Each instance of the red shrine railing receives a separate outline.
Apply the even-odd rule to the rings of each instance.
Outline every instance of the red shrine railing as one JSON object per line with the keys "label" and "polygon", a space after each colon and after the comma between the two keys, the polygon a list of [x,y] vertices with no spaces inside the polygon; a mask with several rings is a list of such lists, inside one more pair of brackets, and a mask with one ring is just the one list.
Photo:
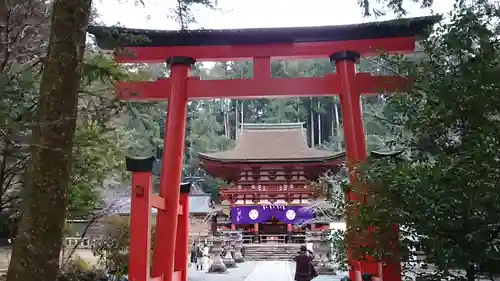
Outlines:
{"label": "red shrine railing", "polygon": [[281,185],[237,185],[220,188],[220,192],[221,196],[228,199],[241,197],[241,199],[251,200],[270,199],[287,199],[291,200],[296,199],[304,199],[312,196],[316,193],[307,184],[297,185],[290,185],[285,184]]}

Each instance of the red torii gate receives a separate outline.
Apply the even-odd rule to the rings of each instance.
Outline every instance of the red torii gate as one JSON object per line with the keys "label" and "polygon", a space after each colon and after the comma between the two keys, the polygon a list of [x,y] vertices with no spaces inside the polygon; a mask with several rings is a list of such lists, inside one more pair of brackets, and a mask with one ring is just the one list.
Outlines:
{"label": "red torii gate", "polygon": [[[355,63],[359,61],[360,56],[375,55],[381,51],[390,52],[412,52],[419,35],[438,21],[437,16],[342,26],[224,30],[168,31],[97,27],[90,27],[89,32],[95,35],[99,46],[104,49],[114,49],[124,34],[142,36],[133,42],[120,44],[125,49],[115,55],[119,63],[167,62],[171,70],[170,78],[149,82],[117,83],[117,94],[123,99],[131,101],[149,101],[168,100],[167,117],[159,196],[151,196],[151,158],[130,164],[128,169],[133,172],[129,274],[130,281],[187,281],[189,217],[186,190],[181,197],[180,189],[188,100],[208,98],[242,98],[288,96],[323,96],[340,95],[347,158],[350,167],[366,159],[367,154],[360,102],[360,95],[402,91],[408,87],[408,79],[394,76],[376,76],[366,73],[356,73]],[[336,72],[322,77],[300,78],[271,78],[270,59],[323,58],[327,57],[336,65]],[[188,77],[189,68],[197,61],[224,61],[253,59],[254,76],[250,79],[220,80],[201,80],[197,77]],[[350,259],[350,280],[358,280],[361,273],[367,273],[388,281],[401,281],[401,271],[399,262],[387,261],[382,265],[375,262],[357,261]],[[152,272],[150,275],[150,226],[151,206],[158,209],[152,264]],[[353,194],[349,194],[348,200],[357,200]],[[350,179],[353,183],[357,179],[351,173]]]}

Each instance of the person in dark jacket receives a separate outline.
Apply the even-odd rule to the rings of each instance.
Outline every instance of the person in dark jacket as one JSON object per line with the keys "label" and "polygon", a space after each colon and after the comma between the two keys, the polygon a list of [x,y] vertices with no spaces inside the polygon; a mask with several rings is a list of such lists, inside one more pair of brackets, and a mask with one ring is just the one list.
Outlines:
{"label": "person in dark jacket", "polygon": [[193,243],[192,245],[190,257],[190,261],[193,265],[194,266],[196,264],[197,260],[197,248],[196,243]]}
{"label": "person in dark jacket", "polygon": [[196,249],[196,264],[197,270],[203,270],[203,261],[204,253],[202,247],[202,245],[198,245]]}
{"label": "person in dark jacket", "polygon": [[297,281],[310,281],[318,276],[316,270],[312,264],[312,260],[314,259],[314,255],[312,251],[308,250],[306,246],[302,245],[298,254],[293,258],[296,263],[295,277],[294,280]]}

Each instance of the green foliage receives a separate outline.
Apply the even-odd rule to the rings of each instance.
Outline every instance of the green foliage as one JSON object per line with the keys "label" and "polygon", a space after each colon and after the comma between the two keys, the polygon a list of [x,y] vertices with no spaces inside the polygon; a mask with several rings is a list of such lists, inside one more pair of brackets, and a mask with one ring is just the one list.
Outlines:
{"label": "green foliage", "polygon": [[68,218],[84,218],[103,205],[100,198],[102,188],[105,180],[113,177],[122,178],[124,155],[124,136],[126,132],[116,129],[115,118],[124,112],[123,106],[114,98],[113,82],[127,77],[127,72],[115,63],[112,58],[98,53],[89,53],[84,62],[84,74],[81,89],[79,108],[79,115],[74,142],[72,166],[71,185],[69,189]]}
{"label": "green foliage", "polygon": [[328,238],[334,253],[332,261],[337,267],[336,270],[347,271],[348,269],[348,249],[347,244],[345,238],[347,233],[343,230],[333,230],[330,234]]}
{"label": "green foliage", "polygon": [[93,254],[98,258],[100,263],[107,269],[119,276],[128,273],[128,250],[130,235],[130,225],[128,217],[113,216],[107,218],[105,222],[102,223],[105,232],[103,238],[97,242],[97,243],[92,249]]}
{"label": "green foliage", "polygon": [[188,127],[189,133],[186,137],[186,141],[185,164],[183,172],[184,176],[200,176],[204,178],[202,186],[204,190],[217,194],[220,183],[202,171],[196,152],[211,152],[227,150],[232,146],[232,140],[225,135],[223,124],[219,123],[217,119],[220,111],[224,112],[224,101],[216,102],[194,101],[189,104],[189,110]]}
{"label": "green foliage", "polygon": [[125,104],[125,126],[122,131],[122,140],[125,146],[124,150],[129,157],[149,157],[155,155],[157,150],[162,148],[163,142],[161,132],[161,128],[165,126],[165,121],[166,103],[160,103],[142,104],[137,103],[133,104]]}
{"label": "green foliage", "polygon": [[121,148],[117,143],[119,136],[111,130],[94,123],[86,122],[79,125],[75,135],[75,140],[73,162],[73,171],[71,179],[71,186],[69,190],[69,202],[68,206],[69,218],[84,218],[96,209],[101,206],[100,191],[104,181],[111,176],[123,170],[123,162],[124,156]]}
{"label": "green foliage", "polygon": [[[100,222],[103,226],[105,232],[104,237],[95,244],[92,249],[93,254],[97,257],[106,270],[113,273],[116,276],[128,275],[129,248],[130,232],[130,222],[128,217],[115,216],[111,216]],[[151,247],[153,247],[155,228],[152,228],[151,243]]]}
{"label": "green foliage", "polygon": [[[375,225],[377,230],[374,234],[380,243],[367,249],[378,257],[393,256],[394,252],[388,251],[391,238],[386,235],[393,222],[401,226],[402,246],[408,250],[408,243],[419,241],[427,254],[427,262],[435,265],[440,274],[452,275],[450,268],[467,270],[467,279],[472,280],[479,271],[490,273],[497,269],[485,266],[500,259],[500,208],[498,204],[500,193],[497,165],[500,127],[499,116],[500,100],[497,94],[500,90],[498,75],[500,67],[500,44],[496,27],[500,14],[498,7],[485,1],[477,1],[472,5],[462,5],[452,14],[450,23],[441,25],[432,36],[423,42],[427,58],[421,62],[397,61],[405,72],[415,77],[415,84],[410,92],[400,95],[393,95],[388,100],[389,106],[397,113],[388,118],[391,124],[410,133],[400,144],[406,151],[398,156],[374,158],[363,168],[362,179],[372,187],[373,195],[368,205],[360,207],[359,215],[354,220],[354,228],[366,229],[370,225]],[[364,192],[355,186],[357,193]]]}
{"label": "green foliage", "polygon": [[71,262],[58,276],[57,281],[95,281],[106,280],[107,277],[104,271],[97,271],[90,266],[89,264],[79,257],[75,257]]}
{"label": "green foliage", "polygon": [[[72,165],[71,186],[69,190],[69,218],[82,218],[101,205],[100,198],[100,190],[105,179],[122,177],[124,155],[141,155],[154,153],[160,142],[157,125],[159,116],[163,117],[164,110],[160,110],[157,105],[124,104],[117,101],[114,94],[114,82],[118,80],[144,79],[144,72],[133,73],[115,63],[111,57],[100,53],[89,46],[82,69],[83,78],[81,83],[77,127]],[[46,5],[38,1],[18,2],[11,1],[3,8],[10,14],[9,29],[1,29],[6,38],[19,38],[23,35],[23,41],[10,40],[7,53],[2,51],[0,82],[0,148],[0,215],[14,218],[16,214],[20,191],[24,183],[24,174],[30,154],[30,139],[34,118],[42,63],[38,59],[45,51],[48,21]],[[172,11],[181,26],[193,22],[192,5],[199,5],[215,9],[218,1],[204,0],[179,1],[177,8]],[[28,16],[36,31],[24,35],[22,20]],[[144,141],[144,135],[150,136]],[[151,115],[156,116],[149,121]],[[121,126],[124,120],[126,126]]]}
{"label": "green foliage", "polygon": [[[121,135],[110,124],[111,119],[115,117],[120,111],[120,107],[111,94],[113,85],[110,83],[125,76],[125,72],[114,63],[111,58],[100,55],[89,54],[86,58],[84,66],[84,75],[79,105],[79,118],[75,135],[74,151],[72,165],[71,185],[69,189],[68,218],[81,218],[88,215],[101,205],[100,198],[100,189],[105,179],[121,172],[123,159]],[[39,73],[36,68],[18,73],[13,70],[18,68],[14,63],[9,71],[2,74],[2,84],[0,90],[3,97],[0,103],[0,114],[2,118],[1,153],[1,160],[4,164],[0,166],[0,213],[15,220],[18,206],[19,193],[24,183],[23,179],[30,153],[30,142],[31,128],[33,124],[33,113],[37,106],[36,101]]]}
{"label": "green foliage", "polygon": [[[427,8],[431,7],[435,0],[411,0],[407,1],[403,0],[379,0],[375,1],[369,0],[358,0],[358,4],[359,4],[363,11],[363,16],[380,16],[385,15],[388,11],[394,13],[399,16],[406,15],[408,11],[406,7],[410,3],[418,3],[423,8]],[[462,0],[458,0],[457,2],[463,2]]]}
{"label": "green foliage", "polygon": [[0,168],[0,213],[11,207],[14,202],[18,198],[18,194],[23,183],[23,176],[29,157],[29,147],[28,142],[30,134],[30,127],[33,110],[35,107],[36,88],[37,83],[32,73],[24,73],[21,75],[12,74],[8,72],[0,74],[0,92],[2,96],[0,100],[0,116],[1,120],[0,141],[0,159],[1,163]]}
{"label": "green foliage", "polygon": [[179,25],[180,29],[188,29],[189,25],[196,22],[192,9],[193,5],[200,5],[212,9],[216,9],[218,1],[216,0],[185,0],[181,1],[177,1],[177,6],[169,11],[173,14],[171,16]]}
{"label": "green foliage", "polygon": [[[203,189],[217,197],[220,182],[206,174],[199,165],[197,153],[223,151],[233,146],[240,123],[257,123],[262,122],[271,123],[304,122],[308,132],[307,136],[312,145],[334,150],[343,150],[343,142],[341,118],[342,114],[339,110],[339,100],[335,97],[296,97],[292,98],[282,98],[239,100],[219,99],[189,102],[186,135],[183,176],[204,177]],[[133,144],[130,154],[145,157],[156,154],[161,156],[164,133],[166,103],[137,103],[127,105],[130,118],[127,122],[128,138],[125,143]],[[271,68],[273,77],[287,78],[300,77],[320,77],[332,72],[334,68],[328,60],[301,60],[297,61],[272,61]],[[205,79],[234,79],[251,78],[253,74],[253,63],[248,61],[236,61],[234,62],[218,62],[209,68],[197,63],[191,73]],[[385,109],[381,99],[376,97],[364,99],[365,119],[369,121],[367,127],[370,149],[380,149],[389,138],[389,131],[386,125],[381,125],[379,118],[371,117],[378,115]],[[138,73],[134,79],[146,80],[168,76],[168,69],[163,65],[141,65],[136,67]],[[361,71],[383,74],[387,74],[385,69],[381,67],[385,61],[381,59],[362,60]],[[158,163],[155,168],[155,174],[159,175],[162,166]]]}

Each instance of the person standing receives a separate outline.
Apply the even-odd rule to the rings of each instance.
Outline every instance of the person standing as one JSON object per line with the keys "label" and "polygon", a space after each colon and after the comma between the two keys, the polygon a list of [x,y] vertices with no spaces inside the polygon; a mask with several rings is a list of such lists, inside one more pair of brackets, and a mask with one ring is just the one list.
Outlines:
{"label": "person standing", "polygon": [[295,274],[294,281],[310,281],[319,275],[318,274],[312,263],[314,257],[314,253],[306,248],[308,247],[302,245],[298,254],[293,258],[296,263]]}
{"label": "person standing", "polygon": [[203,270],[204,266],[203,264],[204,258],[203,260],[204,254],[203,249],[204,249],[202,245],[201,244],[197,246],[196,253],[196,264],[197,270]]}
{"label": "person standing", "polygon": [[209,248],[207,244],[204,244],[203,251],[203,263],[202,261],[203,266],[208,268],[209,264],[208,266],[209,258]]}
{"label": "person standing", "polygon": [[197,248],[196,243],[193,243],[191,249],[190,257],[190,261],[193,266],[196,264],[197,260],[196,256],[197,254]]}

